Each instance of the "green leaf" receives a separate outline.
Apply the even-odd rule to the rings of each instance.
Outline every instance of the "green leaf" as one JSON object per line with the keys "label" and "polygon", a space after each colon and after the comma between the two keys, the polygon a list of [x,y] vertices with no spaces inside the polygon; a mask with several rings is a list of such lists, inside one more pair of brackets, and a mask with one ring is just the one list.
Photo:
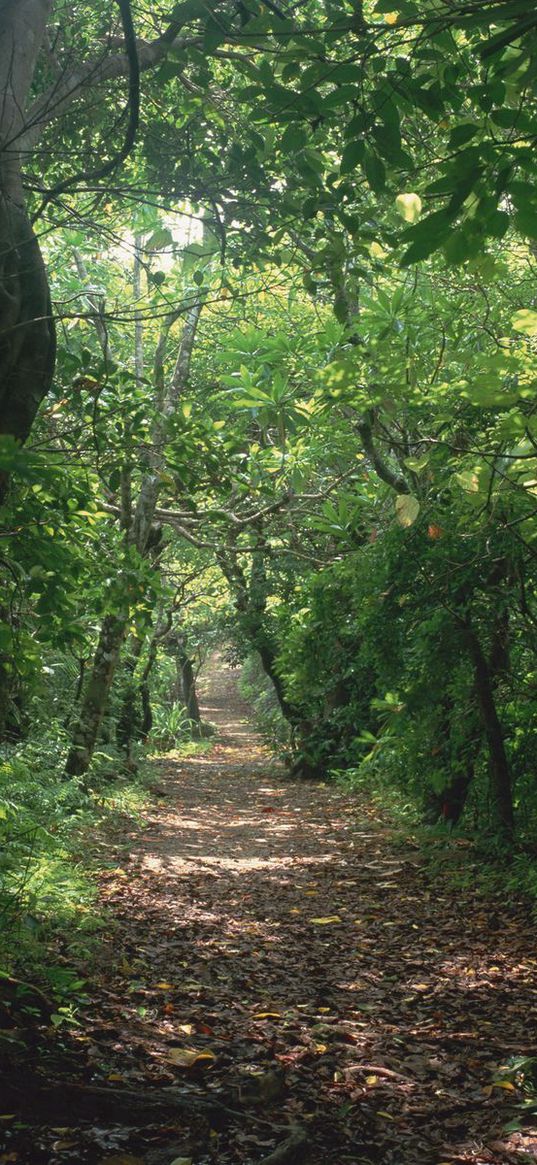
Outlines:
{"label": "green leaf", "polygon": [[537,239],[537,209],[528,206],[520,209],[516,213],[513,220],[516,229],[523,235],[532,239]]}
{"label": "green leaf", "polygon": [[365,153],[365,144],[362,138],[348,142],[343,151],[340,166],[340,173],[343,175],[350,173],[363,161]]}
{"label": "green leaf", "polygon": [[290,124],[285,130],[281,138],[280,147],[283,151],[292,154],[296,152],[306,145],[308,140],[308,136],[304,128],[298,124]]}
{"label": "green leaf", "polygon": [[370,150],[366,150],[364,156],[362,166],[369,185],[375,193],[380,193],[384,190],[386,182],[386,170],[383,161],[378,155]]}
{"label": "green leaf", "polygon": [[454,127],[450,135],[448,144],[450,149],[458,149],[462,146],[467,144],[480,130],[480,126],[473,123],[462,123]]}

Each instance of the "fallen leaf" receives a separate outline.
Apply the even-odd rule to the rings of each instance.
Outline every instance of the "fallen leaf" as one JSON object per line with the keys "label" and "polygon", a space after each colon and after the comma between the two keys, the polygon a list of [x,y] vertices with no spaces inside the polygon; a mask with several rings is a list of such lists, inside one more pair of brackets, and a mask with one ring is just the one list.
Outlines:
{"label": "fallen leaf", "polygon": [[98,1165],[144,1165],[144,1162],[142,1158],[128,1154],[123,1153],[116,1155],[110,1155],[99,1160]]}
{"label": "fallen leaf", "polygon": [[171,1063],[178,1067],[190,1068],[196,1064],[200,1066],[208,1066],[212,1064],[216,1061],[217,1057],[212,1051],[186,1048],[174,1048],[170,1052],[167,1058]]}
{"label": "fallen leaf", "polygon": [[341,923],[342,921],[341,917],[337,915],[331,916],[311,918],[310,922],[315,925],[327,925]]}
{"label": "fallen leaf", "polygon": [[281,1018],[281,1013],[274,1011],[268,1011],[264,1012],[259,1012],[254,1014],[251,1018],[260,1020],[272,1018],[277,1019]]}

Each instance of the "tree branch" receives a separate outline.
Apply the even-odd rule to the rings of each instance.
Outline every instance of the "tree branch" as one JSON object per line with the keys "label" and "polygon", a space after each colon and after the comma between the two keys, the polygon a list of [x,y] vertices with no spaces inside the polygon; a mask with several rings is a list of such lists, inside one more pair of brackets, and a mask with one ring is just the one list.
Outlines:
{"label": "tree branch", "polygon": [[110,160],[92,171],[72,175],[56,184],[44,197],[33,221],[40,216],[50,201],[56,196],[75,186],[81,181],[97,181],[111,173],[125,160],[133,148],[139,124],[140,100],[140,66],[136,40],[130,5],[130,0],[117,0],[121,15],[126,51],[125,58],[129,81],[127,108],[128,112],[128,122],[123,145]]}

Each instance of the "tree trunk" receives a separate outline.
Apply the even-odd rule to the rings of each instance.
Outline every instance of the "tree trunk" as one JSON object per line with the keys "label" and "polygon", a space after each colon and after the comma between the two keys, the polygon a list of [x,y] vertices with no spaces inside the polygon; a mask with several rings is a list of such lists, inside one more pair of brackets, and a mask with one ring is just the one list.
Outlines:
{"label": "tree trunk", "polygon": [[[42,257],[25,210],[0,189],[0,434],[13,436],[21,444],[27,439],[40,403],[51,387],[55,358],[55,334],[48,285]],[[9,473],[0,465],[0,502],[5,496]]]}
{"label": "tree trunk", "polygon": [[189,718],[194,726],[193,731],[193,735],[198,736],[202,736],[202,721],[196,689],[194,670],[192,661],[186,652],[181,652],[179,659],[181,669],[182,691],[182,698]]}
{"label": "tree trunk", "polygon": [[476,634],[471,627],[467,627],[465,634],[466,640],[474,667],[476,694],[489,751],[489,767],[491,800],[493,817],[500,836],[507,842],[512,841],[514,821],[511,774],[504,741],[502,729],[495,702],[492,674]]}
{"label": "tree trunk", "polygon": [[275,663],[275,653],[263,633],[253,639],[253,644],[259,655],[265,673],[272,683],[280,709],[284,718],[292,725],[297,725],[299,718],[298,712],[286,698],[283,684],[276,670]]}
{"label": "tree trunk", "polygon": [[116,737],[118,745],[126,754],[127,761],[131,763],[132,742],[139,736],[141,725],[137,698],[138,694],[138,686],[134,678],[134,673],[142,650],[143,640],[138,637],[133,637],[123,668],[123,677],[121,705],[116,726]]}
{"label": "tree trunk", "polygon": [[[5,0],[0,10],[0,188],[0,434],[14,437],[17,442],[24,442],[28,436],[39,405],[51,386],[55,357],[55,335],[47,279],[41,253],[27,213],[21,175],[21,166],[24,159],[24,113],[53,0]],[[8,479],[7,469],[4,465],[0,470],[0,502],[5,495]]]}
{"label": "tree trunk", "polygon": [[126,629],[126,620],[109,614],[103,621],[89,681],[83,698],[78,721],[74,731],[66,765],[66,773],[70,776],[85,774],[91,762],[99,730],[107,704],[108,696],[116,668]]}

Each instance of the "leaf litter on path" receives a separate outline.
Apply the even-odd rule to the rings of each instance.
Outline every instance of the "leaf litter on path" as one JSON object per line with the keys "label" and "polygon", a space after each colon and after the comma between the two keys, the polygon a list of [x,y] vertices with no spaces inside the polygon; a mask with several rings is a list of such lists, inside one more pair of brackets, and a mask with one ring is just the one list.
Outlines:
{"label": "leaf litter on path", "polygon": [[[90,982],[92,1001],[85,1014],[76,1060],[79,1082],[152,1096],[167,1088],[178,1089],[187,1106],[151,1122],[142,1114],[113,1122],[96,1139],[87,1123],[70,1130],[61,1149],[52,1130],[42,1129],[29,1157],[24,1138],[11,1137],[19,1163],[101,1162],[134,1159],[153,1165],[190,1160],[196,1165],[256,1165],[282,1144],[308,1165],[502,1165],[535,1159],[537,1123],[530,1109],[520,1117],[521,1084],[515,1073],[501,1072],[516,1056],[535,1055],[532,1032],[537,1018],[537,960],[523,905],[494,904],[495,930],[489,931],[490,906],[471,889],[460,890],[440,878],[432,882],[411,838],[402,844],[373,805],[332,787],[289,782],[245,723],[246,710],[237,697],[231,671],[212,676],[208,700],[222,736],[209,753],[189,760],[155,762],[160,797],[144,828],[129,837],[130,858],[102,875],[102,895],[113,924],[103,937]],[[198,1105],[208,1100],[228,1111],[217,1129]]]}

